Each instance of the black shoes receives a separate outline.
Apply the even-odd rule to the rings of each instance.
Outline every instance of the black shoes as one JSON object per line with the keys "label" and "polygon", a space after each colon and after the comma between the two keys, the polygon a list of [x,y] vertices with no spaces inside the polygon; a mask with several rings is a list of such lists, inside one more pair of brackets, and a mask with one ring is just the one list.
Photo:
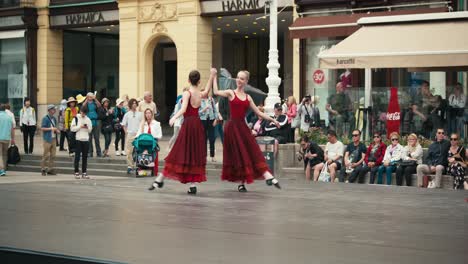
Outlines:
{"label": "black shoes", "polygon": [[190,195],[196,195],[197,191],[197,187],[190,187],[188,192],[186,192]]}
{"label": "black shoes", "polygon": [[247,190],[244,184],[238,186],[238,191],[242,193],[248,192],[247,191]]}
{"label": "black shoes", "polygon": [[46,176],[47,174],[46,170],[41,170],[41,174],[42,176]]}
{"label": "black shoes", "polygon": [[160,182],[154,181],[150,187],[147,189],[150,190],[150,191],[155,189],[156,187],[161,188],[164,186],[164,182]]}
{"label": "black shoes", "polygon": [[276,188],[281,189],[281,187],[278,180],[275,178],[270,179],[266,180],[266,184],[269,186],[270,186],[274,185]]}

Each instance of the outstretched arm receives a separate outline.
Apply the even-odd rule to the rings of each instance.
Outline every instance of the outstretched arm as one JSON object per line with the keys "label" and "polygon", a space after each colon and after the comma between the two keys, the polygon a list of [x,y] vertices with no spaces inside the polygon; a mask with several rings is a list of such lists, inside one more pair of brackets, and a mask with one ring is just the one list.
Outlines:
{"label": "outstretched arm", "polygon": [[217,77],[215,77],[213,87],[213,93],[218,96],[225,97],[229,98],[229,99],[233,98],[233,94],[232,90],[229,89],[225,90],[218,90],[218,86]]}
{"label": "outstretched arm", "polygon": [[280,127],[280,124],[276,120],[269,116],[264,113],[261,112],[257,107],[250,96],[251,95],[247,95],[248,101],[249,99],[250,107],[254,112],[256,115],[264,119],[274,123],[278,127]]}
{"label": "outstretched arm", "polygon": [[202,99],[203,98],[207,98],[212,88],[214,80],[216,83],[217,81],[217,77],[216,79],[217,71],[215,68],[211,68],[210,72],[210,76],[208,81],[205,87],[205,89],[204,91],[200,93]]}
{"label": "outstretched arm", "polygon": [[173,125],[177,119],[178,118],[185,113],[190,99],[190,93],[187,91],[186,90],[183,94],[182,101],[182,105],[179,111],[171,118],[169,122],[170,126],[174,126]]}

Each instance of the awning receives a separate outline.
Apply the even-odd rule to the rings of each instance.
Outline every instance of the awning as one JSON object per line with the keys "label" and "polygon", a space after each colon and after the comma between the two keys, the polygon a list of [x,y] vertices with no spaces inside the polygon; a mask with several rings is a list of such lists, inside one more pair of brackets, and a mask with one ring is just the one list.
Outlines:
{"label": "awning", "polygon": [[442,12],[446,12],[447,8],[443,7],[441,8],[428,8],[409,10],[398,10],[386,12],[362,13],[358,13],[346,15],[324,16],[305,17],[297,18],[289,28],[290,34],[290,38],[299,38],[301,39],[310,38],[349,36],[360,28],[357,22],[360,18],[370,17],[391,16],[410,14],[422,14]]}
{"label": "awning", "polygon": [[[318,56],[320,60],[320,68],[400,68],[455,67],[468,66],[468,20],[443,20],[431,21],[427,21],[393,24],[375,24],[361,27],[358,31],[328,50],[321,52]],[[450,15],[446,12],[444,16]]]}

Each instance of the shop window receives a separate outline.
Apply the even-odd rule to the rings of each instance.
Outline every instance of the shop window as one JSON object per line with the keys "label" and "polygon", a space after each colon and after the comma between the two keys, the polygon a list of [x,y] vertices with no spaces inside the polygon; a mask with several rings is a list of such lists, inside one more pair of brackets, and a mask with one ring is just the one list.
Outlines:
{"label": "shop window", "polygon": [[27,75],[25,42],[25,38],[15,38],[11,39],[0,39],[0,103],[9,103],[11,107],[11,111],[15,113],[15,117],[19,115],[19,112],[22,107],[23,98],[27,96]]}

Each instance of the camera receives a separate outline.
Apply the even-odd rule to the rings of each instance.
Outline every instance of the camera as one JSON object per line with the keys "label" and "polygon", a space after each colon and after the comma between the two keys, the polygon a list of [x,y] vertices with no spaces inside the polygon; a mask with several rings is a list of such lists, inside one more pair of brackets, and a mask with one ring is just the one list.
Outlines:
{"label": "camera", "polygon": [[310,102],[311,100],[311,96],[310,95],[306,95],[304,98],[306,102]]}

